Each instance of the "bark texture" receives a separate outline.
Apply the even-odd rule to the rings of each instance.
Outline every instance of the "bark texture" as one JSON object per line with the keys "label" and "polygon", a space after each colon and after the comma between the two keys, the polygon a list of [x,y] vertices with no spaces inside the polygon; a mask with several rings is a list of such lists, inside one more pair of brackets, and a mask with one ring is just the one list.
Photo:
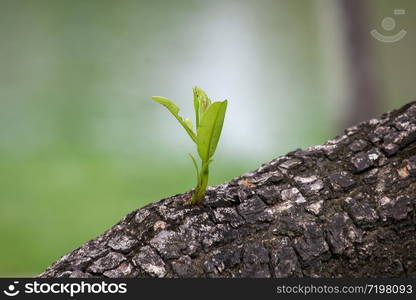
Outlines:
{"label": "bark texture", "polygon": [[133,212],[103,234],[63,257],[47,269],[39,277],[303,277],[416,277],[416,101],[397,110],[345,130],[345,134],[337,137],[322,145],[294,151],[268,162],[257,169],[223,184],[209,188],[203,204],[196,206],[187,205],[191,192],[164,199]]}

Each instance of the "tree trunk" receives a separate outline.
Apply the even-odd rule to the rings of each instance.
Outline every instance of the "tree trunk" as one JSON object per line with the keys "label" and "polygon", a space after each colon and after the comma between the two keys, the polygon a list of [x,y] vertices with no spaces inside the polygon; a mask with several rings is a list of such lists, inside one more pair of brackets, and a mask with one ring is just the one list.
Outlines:
{"label": "tree trunk", "polygon": [[369,1],[355,0],[341,0],[339,4],[342,13],[345,43],[346,57],[348,64],[348,87],[351,91],[350,105],[346,114],[346,118],[343,125],[349,126],[365,120],[370,116],[376,116],[382,106],[382,97],[379,93],[377,73],[375,57],[372,47],[372,39],[368,22],[369,19],[368,12]]}
{"label": "tree trunk", "polygon": [[217,186],[209,188],[202,204],[195,206],[187,205],[191,192],[164,199],[133,212],[103,234],[63,257],[38,277],[304,277],[416,277],[416,115],[416,101],[397,110],[345,130],[345,134],[329,141],[322,145],[294,151],[265,164],[256,170]]}

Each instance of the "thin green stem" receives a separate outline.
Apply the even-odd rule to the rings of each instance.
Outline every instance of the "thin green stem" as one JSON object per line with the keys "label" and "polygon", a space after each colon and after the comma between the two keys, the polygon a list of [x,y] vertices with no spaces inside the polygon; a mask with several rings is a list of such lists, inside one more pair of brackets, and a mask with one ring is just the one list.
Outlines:
{"label": "thin green stem", "polygon": [[200,204],[203,199],[205,195],[207,186],[208,185],[209,171],[209,162],[204,162],[203,160],[200,173],[198,183],[195,189],[194,193],[190,202],[190,204]]}

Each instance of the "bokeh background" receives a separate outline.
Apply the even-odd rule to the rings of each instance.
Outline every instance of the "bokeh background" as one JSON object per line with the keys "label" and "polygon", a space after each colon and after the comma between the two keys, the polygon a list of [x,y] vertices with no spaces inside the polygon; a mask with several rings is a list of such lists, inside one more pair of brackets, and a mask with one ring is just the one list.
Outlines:
{"label": "bokeh background", "polygon": [[[189,0],[116,1],[98,0],[42,1],[0,0],[0,276],[35,276],[64,254],[101,233],[129,212],[146,204],[193,188],[195,177],[192,164],[186,153],[196,151],[189,138],[165,109],[148,99],[153,95],[169,96],[182,107],[182,115],[192,116],[192,86],[201,86],[213,100],[229,99],[229,105],[221,141],[212,167],[210,184],[215,185],[256,168],[261,164],[291,150],[319,144],[341,132],[344,127],[416,99],[416,62],[415,51],[416,1],[299,0],[295,1],[261,0],[257,1]],[[386,36],[394,36],[404,29],[408,33],[396,43],[380,42],[369,33],[374,29]],[[395,14],[395,9],[405,10],[404,14]]]}

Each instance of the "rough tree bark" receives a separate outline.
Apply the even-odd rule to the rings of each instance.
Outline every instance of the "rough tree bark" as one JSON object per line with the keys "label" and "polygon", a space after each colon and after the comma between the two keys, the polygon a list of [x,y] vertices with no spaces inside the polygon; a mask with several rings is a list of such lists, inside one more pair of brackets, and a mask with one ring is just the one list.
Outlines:
{"label": "rough tree bark", "polygon": [[103,234],[63,257],[47,269],[40,277],[303,277],[416,277],[416,101],[397,110],[345,130],[345,134],[337,137],[322,145],[294,151],[265,164],[256,170],[217,186],[209,188],[203,204],[198,206],[185,205],[191,196],[191,192],[171,197],[149,205],[131,213]]}

